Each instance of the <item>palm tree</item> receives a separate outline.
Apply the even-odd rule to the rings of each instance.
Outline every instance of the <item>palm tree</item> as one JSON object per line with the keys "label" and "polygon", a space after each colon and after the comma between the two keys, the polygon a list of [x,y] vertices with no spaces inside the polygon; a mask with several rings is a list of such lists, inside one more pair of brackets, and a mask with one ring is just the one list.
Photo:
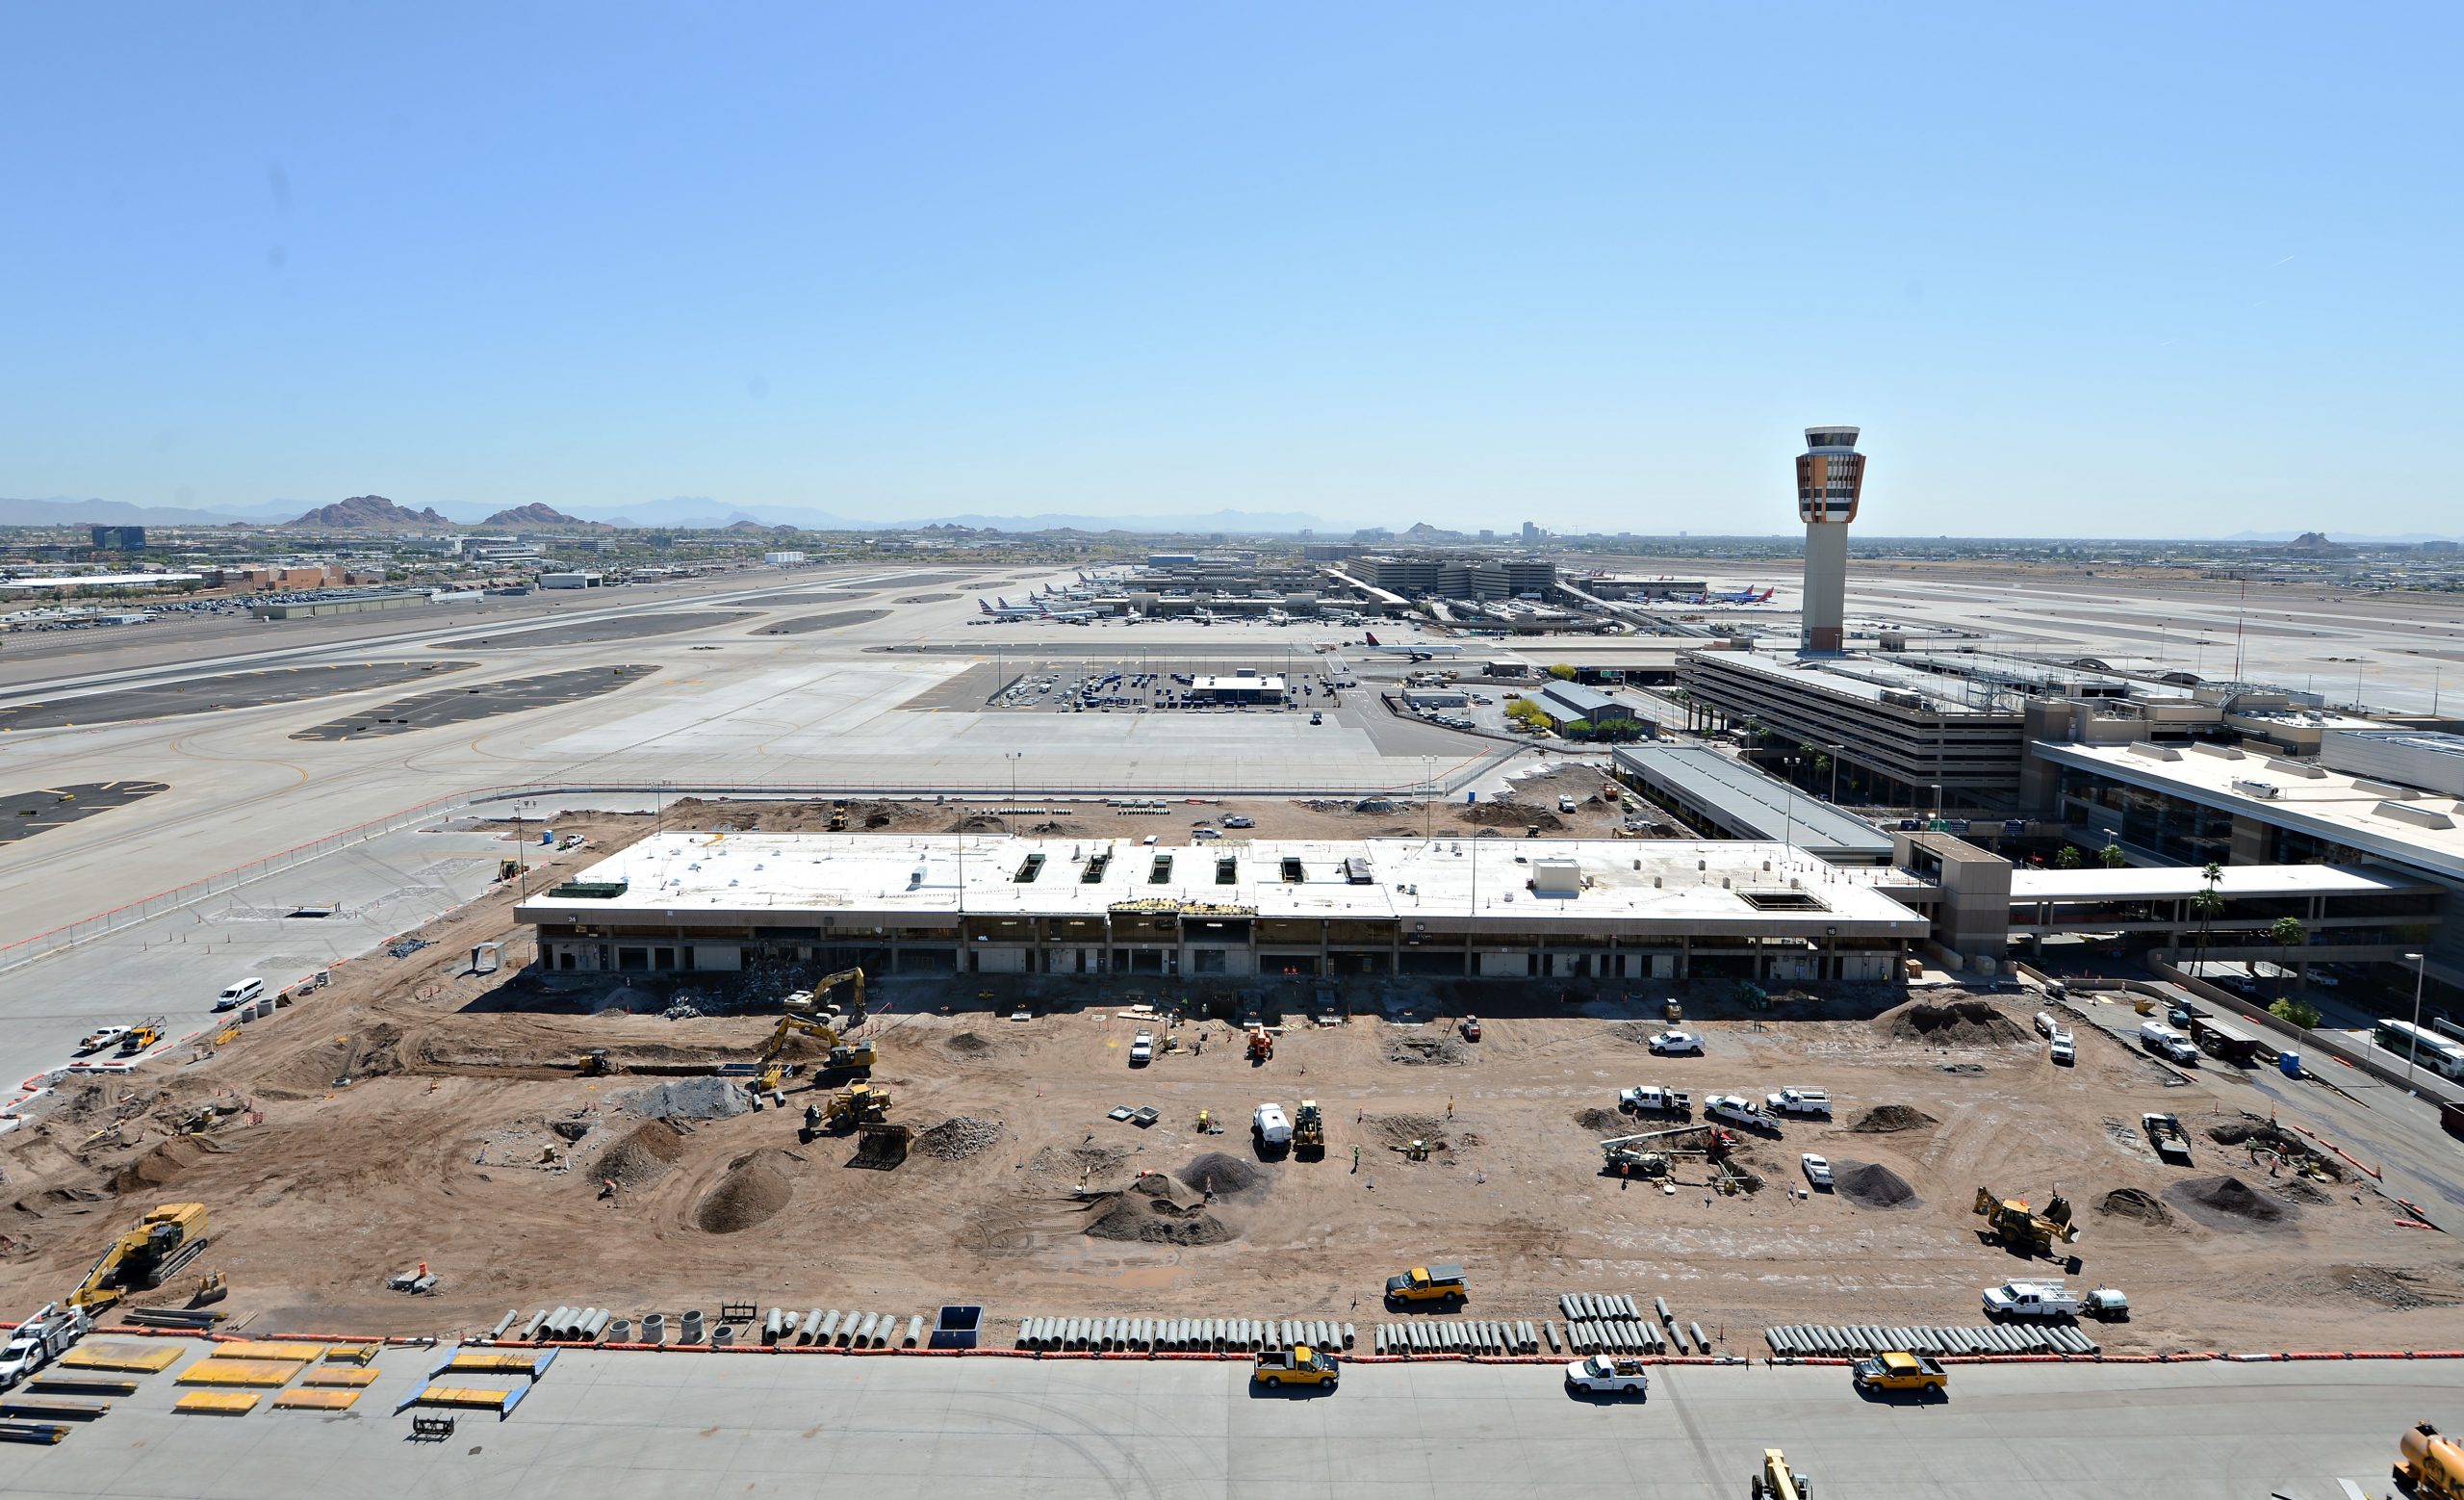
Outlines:
{"label": "palm tree", "polygon": [[2066,844],[2057,852],[2054,863],[2058,868],[2068,870],[2079,868],[2083,863],[2083,857],[2078,847],[2072,844]]}
{"label": "palm tree", "polygon": [[2222,874],[2221,866],[2210,862],[2202,870],[2203,888],[2190,899],[2190,912],[2201,921],[2200,949],[2200,965],[2203,976],[2209,948],[2212,942],[2212,925],[2214,918],[2223,912],[2224,901],[2217,890]]}
{"label": "palm tree", "polygon": [[2128,863],[2126,857],[2118,842],[2109,841],[2099,853],[2098,858],[2101,865],[2108,869],[2120,869]]}
{"label": "palm tree", "polygon": [[2279,947],[2279,970],[2290,970],[2287,959],[2290,946],[2306,944],[2307,933],[2305,924],[2296,917],[2286,916],[2276,919],[2269,928],[2269,936]]}

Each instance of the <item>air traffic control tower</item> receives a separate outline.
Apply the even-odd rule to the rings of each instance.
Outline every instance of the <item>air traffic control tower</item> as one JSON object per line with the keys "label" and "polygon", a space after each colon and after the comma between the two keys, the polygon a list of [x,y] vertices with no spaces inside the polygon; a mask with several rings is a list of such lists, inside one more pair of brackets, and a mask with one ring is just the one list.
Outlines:
{"label": "air traffic control tower", "polygon": [[1853,427],[1820,427],[1806,429],[1807,452],[1796,458],[1799,509],[1807,528],[1804,569],[1801,653],[1838,653],[1844,649],[1844,593],[1849,524],[1856,518],[1864,469],[1864,455],[1855,451],[1861,429]]}

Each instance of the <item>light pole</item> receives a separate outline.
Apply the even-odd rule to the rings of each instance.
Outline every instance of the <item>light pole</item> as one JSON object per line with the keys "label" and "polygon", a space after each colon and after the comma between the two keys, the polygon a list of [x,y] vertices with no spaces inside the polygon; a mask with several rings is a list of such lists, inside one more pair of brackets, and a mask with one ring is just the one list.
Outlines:
{"label": "light pole", "polygon": [[1941,803],[1942,788],[1940,784],[1931,784],[1930,789],[1934,794],[1934,806],[1933,822],[1939,823],[1941,819]]}
{"label": "light pole", "polygon": [[2423,1006],[2424,981],[2426,970],[2426,951],[2406,953],[2405,959],[2416,963],[2416,994],[2412,1021],[2414,1034],[2406,1038],[2406,1085],[2408,1090],[2412,1082],[2419,1043],[2419,1024]]}
{"label": "light pole", "polygon": [[1424,841],[1433,841],[1433,817],[1435,795],[1433,777],[1433,756],[1424,755]]}
{"label": "light pole", "polygon": [[1786,799],[1784,819],[1784,847],[1793,852],[1792,825],[1793,821],[1793,769],[1798,763],[1796,757],[1784,757],[1782,763],[1789,774],[1784,779]]}

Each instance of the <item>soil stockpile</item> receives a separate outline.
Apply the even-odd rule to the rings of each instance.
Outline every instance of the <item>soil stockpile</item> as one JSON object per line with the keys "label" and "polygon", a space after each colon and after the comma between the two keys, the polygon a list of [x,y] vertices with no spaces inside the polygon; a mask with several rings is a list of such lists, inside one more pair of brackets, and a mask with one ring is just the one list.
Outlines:
{"label": "soil stockpile", "polygon": [[1912,1107],[1895,1104],[1885,1104],[1868,1109],[1853,1121],[1848,1127],[1854,1133],[1893,1133],[1929,1127],[1938,1123],[1935,1118]]}
{"label": "soil stockpile", "polygon": [[1449,1036],[1434,1034],[1424,1034],[1399,1037],[1389,1041],[1385,1048],[1387,1061],[1409,1066],[1457,1066],[1469,1062],[1472,1054],[1468,1046]]}
{"label": "soil stockpile", "polygon": [[120,1194],[141,1193],[168,1184],[205,1153],[205,1148],[195,1141],[170,1138],[121,1167],[112,1178],[112,1191]]}
{"label": "soil stockpile", "polygon": [[739,1232],[764,1223],[787,1205],[793,1195],[793,1180],[786,1170],[794,1164],[782,1152],[764,1150],[736,1157],[722,1180],[701,1199],[694,1211],[693,1223],[706,1232],[722,1234]]}
{"label": "soil stockpile", "polygon": [[2156,1227],[2170,1227],[2174,1221],[2172,1215],[2156,1196],[2139,1188],[2119,1188],[2107,1193],[2097,1203],[2097,1211],[2102,1214],[2135,1221]]}
{"label": "soil stockpile", "polygon": [[951,1051],[962,1056],[981,1056],[993,1050],[993,1044],[971,1030],[958,1032],[947,1039],[943,1045]]}
{"label": "soil stockpile", "polygon": [[1182,1205],[1166,1197],[1123,1195],[1115,1196],[1089,1220],[1084,1230],[1090,1237],[1107,1240],[1194,1246],[1221,1244],[1234,1237],[1230,1227],[1200,1205]]}
{"label": "soil stockpile", "polygon": [[914,1140],[914,1149],[926,1156],[944,1161],[964,1160],[994,1145],[999,1140],[1003,1128],[1000,1123],[957,1115],[919,1133]]}
{"label": "soil stockpile", "polygon": [[[1194,1159],[1174,1174],[1185,1186],[1202,1193],[1210,1191],[1218,1199],[1243,1199],[1260,1197],[1272,1185],[1272,1174],[1257,1163],[1220,1152],[1207,1152]],[[1181,1241],[1185,1243],[1211,1243],[1215,1241]]]}
{"label": "soil stockpile", "polygon": [[1934,1046],[1992,1046],[2028,1043],[2032,1033],[1986,1001],[1965,999],[1941,1003],[1920,1000],[1890,1010],[1875,1020],[1874,1026],[1891,1039]]}
{"label": "soil stockpile", "polygon": [[614,1100],[621,1106],[647,1117],[699,1120],[730,1117],[747,1112],[751,1105],[743,1087],[735,1081],[716,1076],[680,1080],[631,1092]]}
{"label": "soil stockpile", "polygon": [[1629,1128],[1629,1118],[1619,1111],[1602,1108],[1591,1108],[1577,1113],[1573,1118],[1577,1125],[1598,1136],[1604,1137],[1632,1133]]}
{"label": "soil stockpile", "polygon": [[1862,1208],[1890,1209],[1917,1206],[1920,1202],[1909,1184],[1893,1171],[1882,1165],[1842,1162],[1835,1177],[1835,1191],[1841,1197]]}
{"label": "soil stockpile", "polygon": [[2209,1228],[2232,1231],[2270,1229],[2287,1226],[2300,1213],[2297,1206],[2254,1189],[2234,1177],[2215,1176],[2180,1181],[2166,1189],[2162,1196],[2169,1204]]}
{"label": "soil stockpile", "polygon": [[677,1128],[658,1118],[642,1123],[599,1157],[591,1172],[595,1180],[612,1180],[624,1188],[640,1188],[655,1181],[686,1153],[683,1139]]}

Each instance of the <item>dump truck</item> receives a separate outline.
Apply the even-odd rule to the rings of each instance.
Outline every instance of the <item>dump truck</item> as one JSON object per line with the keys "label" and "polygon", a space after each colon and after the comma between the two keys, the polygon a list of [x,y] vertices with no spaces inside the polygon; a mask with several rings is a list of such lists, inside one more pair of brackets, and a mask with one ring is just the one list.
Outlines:
{"label": "dump truck", "polygon": [[1884,1392],[1915,1392],[1921,1397],[1930,1391],[1947,1395],[1947,1375],[1943,1366],[1936,1359],[1906,1352],[1887,1352],[1860,1361],[1852,1368],[1853,1383],[1861,1389]]}
{"label": "dump truck", "polygon": [[2426,1421],[2417,1423],[2403,1434],[2400,1442],[2400,1457],[2393,1466],[2393,1480],[2401,1492],[2430,1500],[2464,1500],[2464,1447]]}
{"label": "dump truck", "polygon": [[1291,1143],[1296,1156],[1322,1157],[1325,1150],[1325,1134],[1322,1114],[1316,1100],[1300,1099],[1293,1123]]}
{"label": "dump truck", "polygon": [[2143,1115],[2143,1127],[2161,1159],[2176,1165],[2190,1165],[2193,1159],[2190,1140],[2176,1115],[2151,1112]]}
{"label": "dump truck", "polygon": [[1257,1354],[1252,1380],[1269,1386],[1294,1385],[1316,1385],[1331,1390],[1337,1387],[1339,1380],[1339,1362],[1335,1356],[1307,1345],[1296,1345],[1289,1351],[1267,1351]]}
{"label": "dump truck", "polygon": [[2003,1199],[1988,1188],[1978,1188],[1972,1212],[1988,1220],[1987,1237],[2020,1254],[2060,1260],[2074,1275],[2082,1264],[2077,1256],[2063,1254],[2059,1249],[2076,1241],[2080,1231],[2072,1221],[2072,1207],[2056,1192],[2043,1214],[2036,1213],[2027,1201]]}
{"label": "dump truck", "polygon": [[154,1288],[200,1255],[209,1244],[207,1208],[199,1203],[164,1204],[146,1214],[137,1227],[119,1235],[67,1299],[69,1306],[89,1313],[115,1305],[130,1291]]}
{"label": "dump truck", "polygon": [[1751,1500],[1808,1500],[1811,1493],[1810,1476],[1791,1467],[1780,1449],[1763,1450],[1761,1468],[1754,1477],[1749,1491]]}
{"label": "dump truck", "polygon": [[1387,1301],[1404,1304],[1437,1303],[1444,1306],[1458,1306],[1468,1300],[1468,1281],[1463,1267],[1453,1263],[1437,1263],[1414,1268],[1405,1273],[1390,1278],[1385,1284],[1384,1293]]}

